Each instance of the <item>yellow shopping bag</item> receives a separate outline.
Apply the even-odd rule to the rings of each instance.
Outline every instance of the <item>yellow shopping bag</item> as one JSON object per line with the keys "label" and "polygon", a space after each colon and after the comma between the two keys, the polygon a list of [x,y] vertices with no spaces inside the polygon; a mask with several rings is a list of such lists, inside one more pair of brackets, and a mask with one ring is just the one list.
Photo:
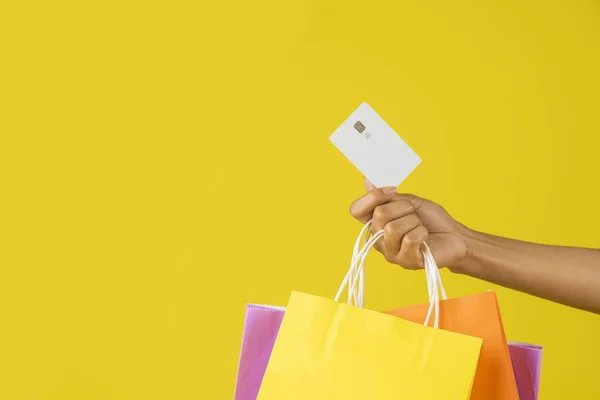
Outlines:
{"label": "yellow shopping bag", "polygon": [[[405,320],[389,315],[303,293],[292,292],[264,377],[258,396],[258,400],[285,400],[356,399],[465,400],[469,398],[482,343],[481,339],[438,329]],[[350,278],[349,302],[364,268],[364,257],[376,239],[377,235],[372,238],[361,252],[362,262],[359,269],[354,261],[344,283]],[[436,321],[439,308],[439,300],[436,287],[427,321],[435,303]]]}

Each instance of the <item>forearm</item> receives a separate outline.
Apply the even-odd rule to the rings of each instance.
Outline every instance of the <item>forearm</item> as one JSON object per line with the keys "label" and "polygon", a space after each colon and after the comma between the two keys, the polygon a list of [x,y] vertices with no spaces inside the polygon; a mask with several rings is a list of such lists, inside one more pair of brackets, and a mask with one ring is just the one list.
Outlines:
{"label": "forearm", "polygon": [[542,245],[503,238],[466,230],[465,235],[469,244],[468,256],[452,270],[471,276],[557,302],[600,314],[600,250]]}

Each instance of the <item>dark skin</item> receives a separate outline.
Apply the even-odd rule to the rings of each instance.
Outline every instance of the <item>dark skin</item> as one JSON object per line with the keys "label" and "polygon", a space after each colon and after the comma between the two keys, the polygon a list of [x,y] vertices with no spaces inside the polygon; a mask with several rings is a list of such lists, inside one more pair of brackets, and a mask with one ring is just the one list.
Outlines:
{"label": "dark skin", "polygon": [[375,244],[375,249],[382,253],[387,260],[408,269],[423,269],[423,260],[420,249],[423,242],[427,242],[439,266],[448,267],[452,272],[459,273],[587,311],[600,313],[600,250],[594,249],[542,245],[494,236],[472,230],[452,218],[443,207],[429,200],[408,194],[397,194],[395,188],[376,188],[365,179],[366,194],[352,203],[350,213],[363,224],[372,219],[372,232],[384,230],[384,236]]}

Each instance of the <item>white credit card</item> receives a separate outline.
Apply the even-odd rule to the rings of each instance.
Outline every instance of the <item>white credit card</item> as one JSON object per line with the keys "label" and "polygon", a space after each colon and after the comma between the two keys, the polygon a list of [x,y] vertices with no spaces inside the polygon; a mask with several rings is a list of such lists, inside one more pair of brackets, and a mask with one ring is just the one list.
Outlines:
{"label": "white credit card", "polygon": [[331,141],[367,179],[377,187],[397,186],[406,179],[411,172],[420,164],[421,159],[408,145],[367,103],[362,103],[342,124],[330,137]]}

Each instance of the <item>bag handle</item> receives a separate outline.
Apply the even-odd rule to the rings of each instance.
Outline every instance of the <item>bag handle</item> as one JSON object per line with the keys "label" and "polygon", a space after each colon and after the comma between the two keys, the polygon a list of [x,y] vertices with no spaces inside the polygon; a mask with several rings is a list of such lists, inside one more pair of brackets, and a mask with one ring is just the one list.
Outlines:
{"label": "bag handle", "polygon": [[[367,255],[379,238],[383,236],[383,231],[378,232],[371,237],[371,233],[369,229],[371,225],[370,220],[362,229],[355,243],[350,267],[335,297],[335,301],[339,301],[344,290],[348,285],[348,305],[354,303],[356,306],[362,308],[364,305],[364,268]],[[364,242],[362,247],[359,245]]]}
{"label": "bag handle", "polygon": [[[371,220],[362,229],[355,243],[349,269],[335,297],[335,301],[339,301],[341,295],[348,285],[348,304],[353,304],[360,308],[364,307],[364,276],[366,257],[375,244],[384,234],[383,230],[376,232],[372,237],[370,232]],[[435,311],[434,324],[434,328],[438,328],[439,324],[439,310],[440,290],[443,300],[447,298],[446,293],[441,280],[438,267],[427,243],[423,243],[421,251],[423,256],[429,295],[430,306],[425,320],[424,325],[428,326],[432,315]],[[361,241],[363,244],[361,248]]]}
{"label": "bag handle", "polygon": [[441,300],[448,300],[447,294],[444,287],[442,282],[440,273],[434,258],[429,247],[425,242],[427,256],[430,258],[430,262],[437,268],[433,269],[434,274],[427,274],[426,276],[430,301],[432,297],[433,293],[433,280],[437,280],[437,285],[441,293]]}
{"label": "bag handle", "polygon": [[447,298],[446,293],[441,280],[439,269],[430,248],[425,241],[421,250],[424,260],[424,265],[426,273],[426,278],[428,286],[429,298],[430,305],[424,325],[429,325],[429,323],[432,311],[433,305],[435,306],[434,328],[439,328],[439,311],[440,291],[443,299]]}

